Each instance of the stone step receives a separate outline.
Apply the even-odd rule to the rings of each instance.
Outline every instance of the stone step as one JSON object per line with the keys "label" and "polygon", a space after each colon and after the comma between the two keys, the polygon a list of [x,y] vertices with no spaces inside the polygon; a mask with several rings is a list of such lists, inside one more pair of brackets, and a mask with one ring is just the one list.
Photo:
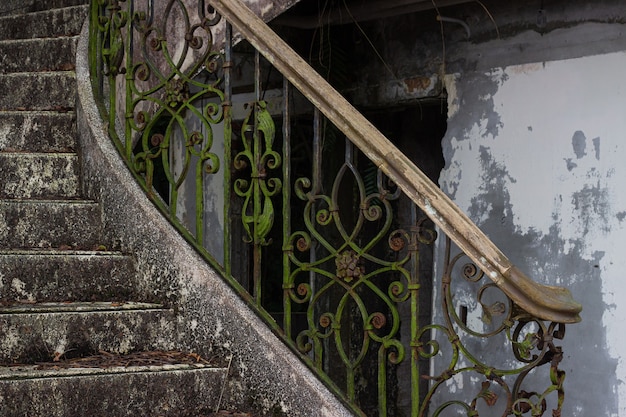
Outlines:
{"label": "stone step", "polygon": [[123,354],[136,351],[155,350],[172,350],[176,343],[175,317],[172,310],[164,309],[160,304],[107,302],[86,303],[51,303],[17,304],[0,307],[0,363],[35,363],[86,356],[102,351]]}
{"label": "stone step", "polygon": [[77,249],[92,249],[101,245],[107,246],[107,242],[102,242],[102,231],[100,207],[97,203],[91,201],[71,200],[0,200],[0,248],[8,249],[29,248],[47,248],[70,247]]}
{"label": "stone step", "polygon": [[0,370],[0,396],[3,417],[43,416],[50,417],[132,417],[196,417],[209,414],[219,406],[221,392],[228,373],[228,368],[202,365],[165,365],[161,366],[121,367],[102,369],[91,368],[84,369],[37,370],[33,367],[5,368]]}
{"label": "stone step", "polygon": [[54,72],[20,73],[10,74],[0,74],[0,91],[5,93],[0,95],[0,110],[64,110],[71,109],[75,106],[76,94],[76,86],[75,73],[70,71]]}
{"label": "stone step", "polygon": [[0,152],[0,177],[2,181],[0,188],[0,198],[24,199],[29,198],[75,198],[80,196],[79,161],[77,153],[35,153],[13,152]]}
{"label": "stone step", "polygon": [[74,112],[40,112],[10,111],[8,112],[0,112],[0,151],[58,152],[73,152],[76,148],[76,117]]}
{"label": "stone step", "polygon": [[36,302],[90,301],[99,299],[116,300],[120,301],[138,299],[147,300],[152,298],[148,290],[142,289],[136,278],[136,268],[133,258],[119,252],[105,251],[41,250],[11,250],[9,251],[0,251],[0,270],[2,274],[0,281],[0,303],[23,301]]}
{"label": "stone step", "polygon": [[[33,5],[31,11],[35,12],[40,11],[64,8],[75,6],[86,5],[90,3],[90,0],[30,0]],[[22,0],[20,1],[26,1]]]}
{"label": "stone step", "polygon": [[50,38],[11,40],[0,41],[0,58],[2,61],[0,68],[0,73],[15,73],[49,71],[67,71],[74,70],[77,37],[59,37],[57,38]]}
{"label": "stone step", "polygon": [[88,4],[90,0],[3,0],[0,3],[0,16],[7,16],[48,10]]}
{"label": "stone step", "polygon": [[61,36],[76,35],[80,33],[81,27],[88,13],[88,8],[85,6],[74,6],[70,7],[60,8],[25,14],[16,14],[8,16],[0,17],[0,39],[17,39],[40,38]]}

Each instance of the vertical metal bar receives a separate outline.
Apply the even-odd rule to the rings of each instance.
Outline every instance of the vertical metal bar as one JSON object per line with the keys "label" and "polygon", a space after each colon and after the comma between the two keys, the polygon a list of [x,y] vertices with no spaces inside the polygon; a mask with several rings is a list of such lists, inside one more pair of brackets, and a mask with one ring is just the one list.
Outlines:
{"label": "vertical metal bar", "polygon": [[411,231],[411,247],[408,249],[411,251],[410,278],[409,284],[411,316],[410,331],[411,349],[410,356],[411,378],[411,417],[418,417],[421,404],[420,397],[420,384],[422,380],[420,376],[419,355],[417,348],[420,341],[416,339],[420,329],[420,320],[419,295],[420,291],[419,274],[419,243],[417,225],[417,209],[416,205],[411,203],[410,217]]}
{"label": "vertical metal bar", "polygon": [[387,349],[381,346],[378,352],[378,401],[379,417],[386,417],[387,415],[387,369],[386,365],[387,361]]}
{"label": "vertical metal bar", "polygon": [[[314,107],[313,120],[313,149],[312,186],[311,193],[314,195],[318,194],[322,188],[322,183],[321,168],[322,162],[323,136],[322,115],[320,111],[317,107]],[[316,294],[316,286],[315,273],[312,269],[309,273],[309,283],[312,295]],[[309,262],[313,265],[317,261],[316,250],[316,246],[313,241],[309,253]],[[315,216],[316,208],[314,202],[311,213],[311,224],[315,226]],[[319,358],[314,358],[320,360],[321,364],[321,354]]]}
{"label": "vertical metal bar", "polygon": [[[261,101],[261,87],[262,89],[261,80],[261,74],[260,55],[259,51],[255,48],[255,63],[254,80],[255,98],[255,102]],[[256,124],[255,127],[256,129]]]}
{"label": "vertical metal bar", "polygon": [[345,162],[350,165],[354,165],[354,146],[350,140],[346,137],[345,140]]}
{"label": "vertical metal bar", "polygon": [[253,194],[254,203],[253,208],[254,213],[253,217],[254,221],[253,258],[253,295],[257,304],[261,306],[261,275],[262,249],[261,245],[262,241],[262,237],[258,236],[257,231],[258,224],[262,211],[262,191],[260,185],[261,155],[262,155],[261,140],[258,128],[258,119],[256,114],[256,110],[261,97],[261,82],[260,55],[259,51],[255,49],[255,69],[254,76],[255,90],[254,121],[253,142],[253,152],[254,158],[252,170]]}
{"label": "vertical metal bar", "polygon": [[[126,26],[127,33],[126,52],[126,63],[125,86],[126,95],[125,98],[125,107],[123,111],[125,119],[125,136],[127,156],[128,160],[131,161],[133,148],[132,141],[133,135],[131,121],[128,119],[133,117],[132,112],[128,111],[132,108],[133,96],[132,98],[133,93],[131,87],[131,82],[133,77],[133,73],[132,69],[134,60],[133,54],[134,50],[133,45],[133,33],[132,20],[128,19]],[[134,1],[128,1],[128,16],[133,16]],[[111,88],[116,89],[115,83]]]}
{"label": "vertical metal bar", "polygon": [[[313,120],[313,144],[312,151],[313,155],[312,166],[312,183],[311,194],[316,195],[322,190],[322,173],[323,127],[323,121],[321,111],[316,107],[314,107]],[[329,355],[324,355],[323,351],[329,348],[322,345],[330,342],[327,340],[316,342],[316,348],[310,352],[319,369],[328,369],[329,363]],[[317,262],[317,247],[315,238],[312,238],[311,247],[309,251],[309,261],[312,266]],[[309,284],[312,298],[317,292],[316,274],[313,268],[309,273]],[[312,202],[311,219],[310,224],[314,227],[315,223],[316,203]],[[316,307],[318,308],[323,307],[323,302]],[[315,314],[315,307],[311,313]]]}
{"label": "vertical metal bar", "polygon": [[313,117],[313,146],[312,189],[312,194],[318,194],[321,189],[322,182],[321,173],[322,153],[323,143],[322,145],[323,135],[323,130],[322,121],[323,123],[321,112],[317,107],[315,107]]}
{"label": "vertical metal bar", "polygon": [[[283,107],[282,111],[283,117],[282,131],[283,135],[283,194],[282,210],[283,230],[283,246],[285,248],[291,234],[291,135],[291,120],[290,97],[290,85],[288,80],[283,77]],[[283,294],[283,329],[287,338],[291,339],[292,327],[290,289],[285,288]],[[290,267],[289,252],[283,251],[283,284],[290,279]]]}
{"label": "vertical metal bar", "polygon": [[232,43],[232,27],[230,23],[226,22],[225,33],[225,54],[223,67],[224,69],[224,100],[222,104],[224,117],[224,161],[223,165],[224,185],[224,248],[223,259],[225,271],[228,277],[232,275],[231,256],[231,199],[232,187],[231,182],[232,146],[231,142],[232,134]]}
{"label": "vertical metal bar", "polygon": [[102,42],[102,33],[98,28],[100,8],[98,2],[92,1],[90,5],[89,48],[89,56],[90,74],[92,74],[91,81],[92,86],[96,92],[96,97],[100,99],[103,95],[103,90],[102,85],[103,81],[102,72],[102,58],[101,54]]}
{"label": "vertical metal bar", "polygon": [[[204,239],[204,224],[203,220],[204,216],[204,179],[205,175],[202,163],[196,162],[195,183],[195,220],[196,240],[198,244],[203,245]],[[202,130],[204,127],[202,124]]]}

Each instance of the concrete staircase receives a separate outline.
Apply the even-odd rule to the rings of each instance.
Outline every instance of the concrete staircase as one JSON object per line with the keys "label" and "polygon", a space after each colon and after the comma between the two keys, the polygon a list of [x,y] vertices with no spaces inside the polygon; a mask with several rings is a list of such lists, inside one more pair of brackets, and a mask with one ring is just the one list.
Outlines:
{"label": "concrete staircase", "polygon": [[116,243],[103,234],[102,209],[98,202],[83,199],[75,114],[76,90],[74,59],[78,36],[88,8],[76,1],[41,0],[25,14],[0,17],[0,415],[5,416],[197,416],[215,408],[227,370],[193,355],[177,353],[177,315],[175,309],[155,291],[137,280],[137,267],[133,256],[116,251]]}

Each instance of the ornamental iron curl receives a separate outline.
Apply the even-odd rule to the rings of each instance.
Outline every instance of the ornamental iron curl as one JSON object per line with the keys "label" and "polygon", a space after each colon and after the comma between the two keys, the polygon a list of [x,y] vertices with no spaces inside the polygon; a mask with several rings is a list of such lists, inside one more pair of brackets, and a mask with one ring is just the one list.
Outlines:
{"label": "ornamental iron curl", "polygon": [[[462,233],[469,227],[462,212],[436,205],[445,199],[407,165],[407,158],[342,101],[329,86],[318,94],[310,88],[325,85],[308,67],[283,65],[272,47],[282,42],[252,19],[237,0],[211,2],[227,19],[202,0],[93,0],[91,69],[95,88],[110,135],[147,194],[179,230],[270,325],[281,334],[273,317],[281,316],[285,339],[330,387],[354,407],[355,412],[383,417],[391,413],[401,383],[409,386],[410,406],[402,412],[412,416],[521,416],[561,415],[565,373],[558,367],[564,355],[556,342],[564,337],[564,322],[575,322],[580,308],[565,291],[551,290],[548,302],[536,303],[517,290],[529,281],[488,242],[474,247]],[[420,262],[440,244],[435,224],[445,233],[444,270],[439,279],[420,272]],[[309,103],[295,110],[293,85],[319,107],[312,111]],[[250,44],[236,57],[232,42],[251,31]],[[264,97],[279,89],[281,126],[276,124],[276,104]],[[309,118],[314,122],[298,138],[290,131]],[[432,283],[437,284],[438,309],[427,304]],[[245,95],[246,109],[237,107],[235,90]],[[216,252],[208,250],[208,241],[223,240]],[[221,211],[221,220],[211,220]],[[243,75],[250,68],[254,76]],[[213,201],[224,200],[218,208]]]}

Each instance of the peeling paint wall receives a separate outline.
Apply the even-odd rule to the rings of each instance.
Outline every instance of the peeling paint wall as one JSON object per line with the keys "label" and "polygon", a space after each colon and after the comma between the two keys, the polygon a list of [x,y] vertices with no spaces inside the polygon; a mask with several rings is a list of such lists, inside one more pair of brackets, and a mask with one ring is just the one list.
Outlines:
{"label": "peeling paint wall", "polygon": [[565,354],[563,368],[567,372],[564,416],[626,416],[626,334],[622,320],[626,315],[626,284],[622,276],[626,266],[626,195],[623,190],[626,183],[626,86],[622,81],[626,60],[626,51],[578,58],[499,67],[484,71],[468,71],[446,79],[450,110],[447,136],[442,140],[446,166],[440,177],[440,186],[490,237],[517,266],[542,283],[568,287],[583,306],[582,323],[568,326],[563,346]]}
{"label": "peeling paint wall", "polygon": [[[626,256],[622,255],[626,249],[626,89],[623,77],[626,63],[626,8],[621,0],[557,0],[537,2],[487,0],[366,23],[353,31],[357,40],[361,28],[369,37],[355,45],[355,57],[360,73],[352,97],[362,107],[399,106],[418,99],[428,101],[448,95],[448,129],[441,146],[446,163],[438,184],[522,271],[542,284],[566,286],[583,306],[582,323],[567,326],[562,367],[566,371],[564,417],[626,416],[626,330],[622,321],[626,315]],[[496,362],[506,360],[501,343],[493,341],[480,348]],[[467,391],[471,384],[480,388],[480,380],[453,378],[447,381],[450,390]],[[463,27],[452,23],[437,24],[437,13],[463,21],[472,30],[469,40]],[[430,89],[394,88],[415,79],[430,79]],[[442,277],[443,243],[440,239],[435,281]],[[470,307],[467,322],[482,325],[480,313],[473,315]],[[434,306],[441,303],[435,294]]]}

